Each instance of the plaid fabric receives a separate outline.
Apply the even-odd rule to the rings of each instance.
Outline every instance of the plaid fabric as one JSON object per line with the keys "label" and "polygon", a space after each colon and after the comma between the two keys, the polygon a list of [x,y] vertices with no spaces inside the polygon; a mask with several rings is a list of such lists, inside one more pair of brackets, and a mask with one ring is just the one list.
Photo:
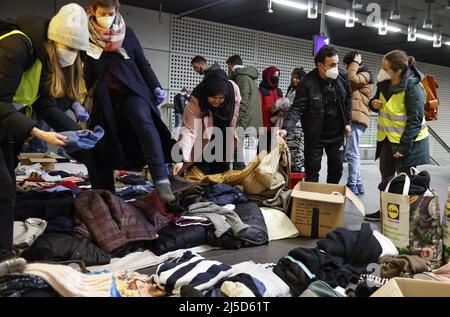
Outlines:
{"label": "plaid fabric", "polygon": [[90,38],[92,42],[103,49],[108,52],[114,52],[120,50],[122,46],[123,41],[125,37],[126,26],[124,20],[118,11],[112,25],[110,29],[106,29],[102,27],[98,24],[94,15],[90,14],[89,19],[88,27],[89,27]]}
{"label": "plaid fabric", "polygon": [[157,238],[157,232],[160,228],[161,224],[156,221],[146,219],[144,215],[139,210],[108,191],[102,190],[94,190],[80,193],[74,201],[75,211],[76,226],[74,230],[79,233],[91,237],[101,249],[110,253],[119,248],[131,242],[136,241],[153,240]]}

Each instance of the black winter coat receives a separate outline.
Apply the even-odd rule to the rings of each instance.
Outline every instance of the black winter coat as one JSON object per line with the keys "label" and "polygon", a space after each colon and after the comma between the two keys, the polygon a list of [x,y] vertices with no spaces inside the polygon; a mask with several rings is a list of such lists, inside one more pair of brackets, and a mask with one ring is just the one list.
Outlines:
{"label": "black winter coat", "polygon": [[[297,122],[301,120],[305,138],[305,149],[310,148],[317,144],[320,140],[324,116],[325,100],[322,95],[321,83],[321,79],[317,68],[308,73],[299,86],[296,96],[282,127],[290,133],[294,129]],[[345,74],[340,71],[339,77],[336,79],[337,85],[338,104],[342,112],[343,126],[350,125],[352,118],[352,95],[350,85]],[[341,134],[344,135],[344,130]]]}
{"label": "black winter coat", "polygon": [[[0,41],[0,141],[4,140],[8,134],[18,143],[17,150],[19,150],[20,146],[29,136],[31,131],[36,125],[35,121],[27,117],[21,111],[16,111],[12,103],[13,98],[21,80],[23,74],[28,68],[32,66],[37,58],[43,63],[43,69],[40,82],[39,97],[33,105],[33,110],[38,116],[44,120],[55,130],[59,132],[70,130],[77,130],[77,124],[68,116],[57,107],[56,100],[52,97],[44,86],[47,70],[48,72],[48,56],[45,48],[45,44],[47,40],[47,31],[49,20],[45,18],[36,16],[23,16],[16,19],[16,25],[12,26],[13,29],[19,29],[31,39],[32,46],[27,38],[21,35],[12,35]],[[10,30],[3,30],[0,34],[5,34]]]}
{"label": "black winter coat", "polygon": [[113,105],[105,74],[106,70],[110,71],[115,77],[133,93],[145,99],[151,106],[154,123],[160,134],[155,137],[160,137],[167,163],[170,162],[170,151],[175,141],[171,139],[171,134],[161,119],[160,114],[154,94],[154,89],[161,86],[158,80],[145,56],[142,48],[132,29],[127,26],[125,38],[122,45],[130,58],[126,59],[118,53],[112,52],[103,52],[100,58],[96,60],[88,56],[85,62],[85,78],[88,91],[98,79],[95,92],[94,104],[89,125],[92,128],[97,125],[103,126],[106,134],[93,151],[97,167],[104,167],[106,163],[108,168],[117,169],[139,169],[146,165],[142,150],[139,141],[133,127],[129,122]]}
{"label": "black winter coat", "polygon": [[110,263],[111,255],[102,250],[93,243],[89,238],[81,236],[77,234],[61,233],[48,233],[39,237],[32,246],[24,251],[21,256],[30,262],[35,261],[59,261],[80,260],[84,262],[86,266],[101,265]]}

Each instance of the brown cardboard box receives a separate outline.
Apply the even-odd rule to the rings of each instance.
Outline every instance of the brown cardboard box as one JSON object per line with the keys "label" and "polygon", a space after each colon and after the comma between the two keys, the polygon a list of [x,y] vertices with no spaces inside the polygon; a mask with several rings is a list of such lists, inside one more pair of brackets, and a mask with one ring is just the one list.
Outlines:
{"label": "brown cardboard box", "polygon": [[299,231],[301,236],[317,238],[324,238],[326,234],[334,230],[339,227],[342,227],[344,223],[345,207],[346,198],[349,198],[360,212],[363,216],[365,213],[363,204],[356,195],[344,185],[324,184],[303,182],[296,185],[291,196],[292,201],[291,218],[292,221]]}
{"label": "brown cardboard box", "polygon": [[402,278],[393,278],[385,285],[373,294],[371,297],[450,297],[450,283],[414,279]]}
{"label": "brown cardboard box", "polygon": [[47,171],[54,171],[55,169],[55,163],[59,160],[63,160],[67,159],[63,157],[55,154],[47,153],[21,153],[20,156],[20,163],[24,165],[31,165],[35,164],[40,163],[43,169]]}

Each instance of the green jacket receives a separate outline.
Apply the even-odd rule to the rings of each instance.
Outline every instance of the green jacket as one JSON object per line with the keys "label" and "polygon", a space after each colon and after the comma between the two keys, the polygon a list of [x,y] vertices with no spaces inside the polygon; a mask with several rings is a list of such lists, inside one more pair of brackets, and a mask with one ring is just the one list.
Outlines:
{"label": "green jacket", "polygon": [[[403,76],[400,85],[393,89],[392,93],[399,93],[405,91],[406,94],[405,101],[407,112],[407,125],[401,139],[400,144],[395,144],[391,143],[393,152],[394,153],[398,151],[405,156],[400,161],[401,168],[407,168],[420,165],[429,164],[430,160],[429,145],[429,139],[428,137],[420,141],[414,142],[421,130],[424,113],[424,104],[426,96],[420,84],[425,76],[414,66],[412,66]],[[389,98],[389,81],[385,81],[378,84],[378,88],[376,93],[374,99],[379,99],[380,93]],[[377,159],[379,156],[380,148],[380,144],[377,145]],[[370,107],[373,111],[378,112],[378,110],[372,108],[370,102]]]}
{"label": "green jacket", "polygon": [[234,81],[238,86],[240,90],[242,100],[241,101],[238,119],[237,126],[246,129],[250,127],[254,127],[258,133],[259,128],[263,126],[262,111],[260,95],[256,80],[259,74],[256,68],[252,66],[248,67],[238,68],[233,71],[230,79]]}

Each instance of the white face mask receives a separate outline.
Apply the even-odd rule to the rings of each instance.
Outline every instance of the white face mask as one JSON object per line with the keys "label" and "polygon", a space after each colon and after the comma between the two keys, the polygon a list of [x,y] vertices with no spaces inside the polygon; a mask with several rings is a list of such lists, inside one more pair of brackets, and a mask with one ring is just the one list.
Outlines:
{"label": "white face mask", "polygon": [[380,69],[379,73],[377,77],[377,81],[380,82],[386,81],[387,80],[391,80],[392,78],[392,76],[383,69]]}
{"label": "white face mask", "polygon": [[58,59],[59,63],[62,68],[67,67],[73,65],[78,55],[78,51],[74,51],[67,49],[59,47],[56,47],[56,52]]}
{"label": "white face mask", "polygon": [[115,17],[115,15],[113,16],[108,16],[96,17],[97,23],[102,27],[106,29],[110,29],[114,21]]}
{"label": "white face mask", "polygon": [[339,75],[339,71],[338,67],[334,67],[329,69],[328,69],[325,74],[326,77],[331,79],[333,80],[337,79],[337,78]]}

